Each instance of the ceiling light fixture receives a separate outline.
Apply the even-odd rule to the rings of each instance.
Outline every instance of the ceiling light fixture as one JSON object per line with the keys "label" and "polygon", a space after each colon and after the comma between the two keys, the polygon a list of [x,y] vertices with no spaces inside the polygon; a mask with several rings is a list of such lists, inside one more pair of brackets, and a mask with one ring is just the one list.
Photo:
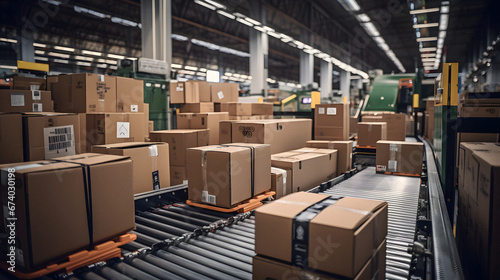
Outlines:
{"label": "ceiling light fixture", "polygon": [[425,42],[434,41],[438,40],[438,37],[420,37],[422,38],[417,38],[417,42]]}
{"label": "ceiling light fixture", "polygon": [[428,9],[424,8],[419,10],[414,10],[410,11],[410,14],[421,14],[434,12],[438,12],[441,10],[438,8],[430,8]]}
{"label": "ceiling light fixture", "polygon": [[414,29],[418,28],[422,28],[437,27],[439,26],[439,23],[424,23],[422,24],[414,24],[413,27]]}

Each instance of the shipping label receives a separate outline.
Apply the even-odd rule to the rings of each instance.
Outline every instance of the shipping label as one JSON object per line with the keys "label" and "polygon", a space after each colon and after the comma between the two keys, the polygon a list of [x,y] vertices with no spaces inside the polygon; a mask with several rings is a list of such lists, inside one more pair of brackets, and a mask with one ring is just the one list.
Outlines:
{"label": "shipping label", "polygon": [[44,137],[45,155],[45,159],[55,158],[56,157],[70,156],[76,154],[75,149],[75,144],[74,129],[73,125],[64,126],[50,127],[44,128]]}

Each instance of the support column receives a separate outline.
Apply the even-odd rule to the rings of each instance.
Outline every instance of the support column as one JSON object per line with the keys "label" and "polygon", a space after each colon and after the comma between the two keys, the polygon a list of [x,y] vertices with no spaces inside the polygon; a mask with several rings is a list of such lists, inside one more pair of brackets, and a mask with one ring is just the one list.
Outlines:
{"label": "support column", "polygon": [[25,32],[18,36],[18,49],[19,47],[18,55],[18,59],[24,61],[31,62],[35,62],[34,55],[34,47],[33,45],[34,41],[33,37],[33,33],[29,32]]}
{"label": "support column", "polygon": [[141,0],[141,18],[142,30],[141,34],[142,40],[142,57],[150,58],[168,62],[168,69],[170,72],[170,66],[172,59],[172,49],[171,28],[172,30],[171,0]]}
{"label": "support column", "polygon": [[328,61],[321,60],[320,73],[320,80],[321,94],[321,98],[327,98],[331,96],[332,96],[332,83],[333,75],[332,62]]}
{"label": "support column", "polygon": [[[268,61],[268,35],[253,28],[250,28],[249,33],[250,65],[250,75],[252,78],[250,88],[250,93],[259,94],[263,93],[266,98],[267,96]],[[257,1],[249,1],[250,7],[250,17],[261,22],[265,25],[266,14],[265,7]]]}
{"label": "support column", "polygon": [[[314,57],[312,54],[306,53],[302,51],[300,54],[300,83],[302,86],[306,86],[312,84],[314,81],[313,77],[314,75]],[[301,37],[302,41],[307,44],[310,45],[312,44],[312,34],[308,32],[302,32]]]}
{"label": "support column", "polygon": [[342,92],[342,96],[348,103],[350,100],[350,72],[342,70],[340,70],[340,89]]}

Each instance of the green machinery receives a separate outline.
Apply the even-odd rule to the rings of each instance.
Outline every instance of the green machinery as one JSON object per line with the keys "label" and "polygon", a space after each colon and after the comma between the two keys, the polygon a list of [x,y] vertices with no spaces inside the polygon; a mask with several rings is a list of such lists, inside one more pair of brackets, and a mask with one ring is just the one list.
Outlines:
{"label": "green machinery", "polygon": [[280,104],[282,112],[283,111],[304,112],[311,112],[312,94],[317,91],[305,90],[301,91],[296,91],[292,92],[290,96],[282,100]]}
{"label": "green machinery", "polygon": [[409,113],[409,109],[413,102],[413,93],[420,93],[421,79],[418,74],[413,73],[411,74],[405,74],[385,75],[377,76],[372,83],[372,89],[367,102],[365,104],[363,111],[385,111]]}
{"label": "green machinery", "polygon": [[[144,81],[144,102],[149,104],[149,120],[154,121],[154,130],[163,130],[171,128],[170,122],[169,93],[169,81],[165,80],[166,74],[157,74],[162,71],[158,71],[153,67],[142,67],[146,69],[141,69],[140,65],[144,65],[144,61],[148,62],[153,60],[146,60],[141,58],[135,61],[129,60],[124,60],[120,61],[117,73],[119,76],[139,79]],[[145,71],[153,72],[152,74]],[[157,63],[157,61],[153,61],[153,63]]]}

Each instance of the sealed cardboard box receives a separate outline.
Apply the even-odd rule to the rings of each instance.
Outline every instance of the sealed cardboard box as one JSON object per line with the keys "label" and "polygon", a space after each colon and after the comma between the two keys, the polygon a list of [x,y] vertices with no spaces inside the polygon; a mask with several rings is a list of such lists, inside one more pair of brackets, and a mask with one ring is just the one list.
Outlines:
{"label": "sealed cardboard box", "polygon": [[170,168],[170,181],[172,186],[177,185],[183,184],[187,184],[187,179],[188,179],[187,175],[187,171],[185,166],[175,166],[171,165]]}
{"label": "sealed cardboard box", "polygon": [[57,82],[53,87],[53,95],[54,105],[57,112],[87,113],[98,112],[116,112],[117,99],[116,92],[116,77],[104,75],[88,73],[79,73],[81,74],[60,75]]}
{"label": "sealed cardboard box", "polygon": [[460,103],[474,105],[485,105],[490,106],[493,104],[500,105],[500,93],[498,92],[464,92],[460,94]]}
{"label": "sealed cardboard box", "polygon": [[[336,280],[346,279],[343,277],[328,273],[321,272],[313,269],[310,270],[291,265],[291,264],[257,255],[253,257],[253,279],[257,280],[278,279],[297,279]],[[384,240],[380,245],[374,254],[361,269],[353,279],[356,280],[385,280],[386,252],[386,241]]]}
{"label": "sealed cardboard box", "polygon": [[49,91],[53,91],[53,84],[57,83],[58,81],[58,75],[48,75],[46,78],[46,90]]}
{"label": "sealed cardboard box", "polygon": [[[384,241],[387,234],[387,224],[388,206],[387,202],[349,197],[337,199],[326,195],[300,192],[291,194],[258,208],[255,212],[255,250],[256,254],[272,258],[297,265],[304,265],[312,269],[347,277],[354,278]],[[324,243],[335,244],[335,249],[321,255],[317,252],[325,250]],[[311,206],[317,206],[321,211],[310,212]],[[308,240],[304,240],[304,236],[308,236]]]}
{"label": "sealed cardboard box", "polygon": [[116,95],[117,103],[116,112],[144,112],[144,85],[143,80],[121,77],[116,77]]}
{"label": "sealed cardboard box", "polygon": [[229,120],[225,121],[220,121],[219,124],[219,144],[222,144],[231,143],[232,139],[232,123],[236,121],[233,120]]}
{"label": "sealed cardboard box", "polygon": [[15,76],[13,79],[13,89],[20,90],[46,90],[46,80],[43,78],[26,77],[20,76]]}
{"label": "sealed cardboard box", "polygon": [[282,119],[280,120],[241,121],[233,122],[232,124],[231,135],[231,142],[253,143],[270,144],[271,146],[271,154],[274,154],[304,147],[307,141],[311,139],[311,129],[312,121],[309,119]]}
{"label": "sealed cardboard box", "polygon": [[220,106],[220,111],[223,112],[227,112],[232,116],[250,116],[252,115],[252,111],[253,105],[250,103],[245,103],[229,102],[227,103],[221,103]]}
{"label": "sealed cardboard box", "polygon": [[184,82],[170,82],[170,103],[173,104],[180,104],[185,103],[184,94]]}
{"label": "sealed cardboard box", "polygon": [[209,145],[215,145],[219,144],[219,123],[222,121],[228,120],[229,117],[227,112],[212,112],[208,113],[183,113],[177,114],[177,127],[183,129],[209,129]]}
{"label": "sealed cardboard box", "polygon": [[350,135],[355,135],[357,134],[357,130],[358,118],[353,116],[352,116],[350,118]]}
{"label": "sealed cardboard box", "polygon": [[382,140],[377,142],[376,147],[376,173],[393,174],[397,173],[402,175],[407,174],[420,176],[422,172],[423,152],[423,143],[417,142],[387,141]]}
{"label": "sealed cardboard box", "polygon": [[276,193],[275,196],[276,199],[280,198],[292,192],[291,187],[291,170],[287,170],[279,168],[273,167],[271,167],[271,191],[273,191]]}
{"label": "sealed cardboard box", "polygon": [[267,102],[263,102],[265,103],[251,103],[252,105],[252,114],[255,115],[273,115],[273,103]]}
{"label": "sealed cardboard box", "polygon": [[144,141],[145,125],[145,118],[144,113],[98,113],[96,114],[87,114],[87,150],[89,151],[92,145],[98,145],[118,143]]}
{"label": "sealed cardboard box", "polygon": [[211,88],[209,83],[205,81],[191,81],[198,83],[199,97],[199,101],[202,102],[212,102],[211,95]]}
{"label": "sealed cardboard box", "polygon": [[167,130],[155,131],[150,133],[150,140],[156,142],[165,142],[169,144],[170,164],[176,166],[180,166],[187,167],[186,154],[186,150],[189,148],[207,146],[209,142],[209,129],[178,129],[176,130]]}
{"label": "sealed cardboard box", "polygon": [[178,113],[177,115],[176,113],[177,121],[177,128],[180,129],[190,129],[191,127],[191,120],[194,113]]}
{"label": "sealed cardboard box", "polygon": [[33,90],[0,90],[0,112],[54,112],[53,106],[51,100],[51,92],[47,91]]}
{"label": "sealed cardboard box", "polygon": [[200,103],[200,99],[199,88],[200,84],[197,82],[191,81],[187,81],[185,82],[184,83],[184,102],[188,104],[191,103]]}
{"label": "sealed cardboard box", "polygon": [[329,158],[328,165],[322,166],[323,167],[324,167],[326,171],[331,172],[333,171],[333,175],[330,175],[334,177],[338,175],[336,172],[337,171],[338,151],[335,149],[322,149],[306,147],[300,149],[289,151],[292,152],[308,153],[319,154],[325,154],[329,156]]}
{"label": "sealed cardboard box", "polygon": [[184,113],[199,113],[214,112],[214,103],[210,102],[200,102],[198,103],[182,104],[181,107],[181,112]]}
{"label": "sealed cardboard box", "polygon": [[134,142],[130,143],[122,143],[103,145],[98,145],[92,146],[92,152],[94,153],[118,155],[130,157],[133,163],[133,186],[134,194],[136,194],[168,187],[170,186],[169,150],[167,143],[147,142]]}
{"label": "sealed cardboard box", "polygon": [[386,140],[405,141],[406,139],[406,114],[401,113],[397,114],[388,114],[382,113],[384,114],[379,114],[367,116],[362,116],[362,122],[387,122],[387,136]]}
{"label": "sealed cardboard box", "polygon": [[258,120],[267,119],[265,115],[261,115],[243,116],[231,116],[230,114],[229,119],[232,120]]}
{"label": "sealed cardboard box", "polygon": [[87,114],[85,113],[79,113],[80,125],[80,142],[79,140],[80,146],[80,153],[84,153],[89,151],[91,149],[87,150]]}
{"label": "sealed cardboard box", "polygon": [[310,147],[324,149],[335,149],[338,151],[337,170],[337,176],[338,176],[352,169],[352,159],[353,141],[328,141],[316,140],[307,141],[307,147]]}
{"label": "sealed cardboard box", "polygon": [[14,113],[0,113],[0,164],[20,162],[24,162],[23,141],[23,135],[22,114]]}
{"label": "sealed cardboard box", "polygon": [[349,140],[349,129],[350,125],[349,110],[348,104],[339,103],[337,104],[317,104],[315,110],[315,124],[314,131],[316,140],[337,140],[344,141]]}
{"label": "sealed cardboard box", "polygon": [[309,190],[334,177],[337,170],[332,168],[332,165],[336,164],[336,158],[332,158],[328,154],[318,153],[303,153],[295,151],[286,152],[271,155],[271,163],[273,167],[292,170],[290,178],[291,180],[292,192],[305,191]]}
{"label": "sealed cardboard box", "polygon": [[358,138],[357,142],[358,146],[369,147],[376,147],[377,141],[382,140],[387,140],[387,124],[384,122],[362,122],[358,124]]}
{"label": "sealed cardboard box", "polygon": [[239,95],[238,92],[238,84],[234,83],[212,83],[210,84],[211,88],[211,98],[212,102],[222,103],[229,102],[238,102]]}

